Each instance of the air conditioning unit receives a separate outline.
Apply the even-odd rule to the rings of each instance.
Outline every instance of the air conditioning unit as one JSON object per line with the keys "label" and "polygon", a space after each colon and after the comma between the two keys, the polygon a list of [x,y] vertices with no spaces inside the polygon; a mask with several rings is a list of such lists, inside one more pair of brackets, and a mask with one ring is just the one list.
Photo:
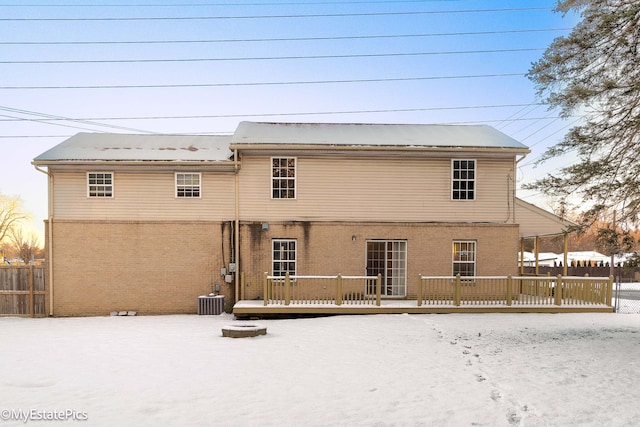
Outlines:
{"label": "air conditioning unit", "polygon": [[224,299],[225,299],[223,295],[217,295],[215,296],[200,296],[198,299],[198,315],[221,315],[224,311]]}

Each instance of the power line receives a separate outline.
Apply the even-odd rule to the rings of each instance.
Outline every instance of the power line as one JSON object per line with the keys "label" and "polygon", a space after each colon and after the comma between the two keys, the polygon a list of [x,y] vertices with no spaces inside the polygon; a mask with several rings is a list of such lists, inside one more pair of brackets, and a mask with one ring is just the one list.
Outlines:
{"label": "power line", "polygon": [[16,114],[31,115],[39,118],[27,118],[5,115],[0,115],[3,117],[8,117],[24,121],[29,121],[58,126],[74,128],[84,130],[91,130],[84,127],[80,127],[68,124],[56,123],[51,122],[51,120],[60,120],[72,122],[87,126],[96,126],[119,130],[124,130],[145,133],[154,133],[149,131],[139,129],[100,123],[84,119],[76,119],[48,114],[33,111],[17,109],[9,107],[4,107],[0,106],[0,110]]}
{"label": "power line", "polygon": [[[54,138],[63,137],[67,138],[73,135],[0,135],[0,139],[19,138]],[[457,122],[444,122],[438,123],[445,125],[474,124],[482,124],[493,123],[500,120],[498,119],[494,120],[461,121]],[[234,131],[220,131],[218,132],[182,132],[172,133],[170,134],[183,135],[194,135],[217,134],[232,134]],[[518,119],[513,119],[514,121],[541,120],[545,118],[520,118]],[[77,128],[94,132],[101,132],[103,131],[81,128]],[[147,132],[144,133],[154,133],[163,134],[166,132]],[[527,166],[532,163],[527,163],[519,166]],[[244,117],[255,117],[252,115],[245,115]],[[72,128],[75,126],[67,126]],[[290,115],[296,115],[295,113]]]}
{"label": "power line", "polygon": [[531,11],[548,11],[553,9],[546,7],[533,7],[531,8],[478,9],[470,9],[435,11],[384,12],[342,13],[316,14],[311,14],[267,15],[223,16],[198,16],[176,17],[108,17],[92,18],[88,17],[76,18],[0,18],[0,22],[62,22],[89,21],[93,22],[100,21],[106,22],[113,21],[183,21],[206,20],[233,20],[256,19],[287,19],[310,18],[360,17],[389,16],[441,15],[442,14],[461,14],[484,13],[516,12]]}
{"label": "power line", "polygon": [[[261,2],[259,3],[195,3],[173,4],[10,4],[0,5],[3,7],[62,7],[92,7],[96,8],[107,7],[201,7],[261,6],[284,6],[301,5],[301,2]],[[381,1],[341,1],[340,3],[327,1],[305,2],[304,5],[331,5],[364,4],[392,4],[413,3],[436,2],[453,2],[462,0],[383,0]]]}
{"label": "power line", "polygon": [[[438,111],[464,110],[471,109],[489,109],[510,108],[533,105],[531,104],[502,104],[500,105],[457,106],[449,107],[441,107],[419,108],[366,110],[325,111],[312,112],[280,113],[259,113],[208,115],[168,116],[108,117],[76,118],[75,120],[98,120],[102,121],[115,120],[157,120],[180,119],[200,119],[223,118],[262,117],[293,116],[320,115],[355,114],[384,113],[415,112]],[[45,121],[51,121],[68,120],[64,118],[50,118],[41,120]],[[5,119],[0,121],[13,121],[26,120],[18,118],[9,120]],[[0,107],[1,110],[10,107]],[[528,120],[526,119],[516,119],[519,120]]]}
{"label": "power line", "polygon": [[332,84],[359,83],[415,81],[445,80],[462,79],[491,78],[514,77],[523,77],[525,73],[505,73],[501,74],[462,75],[454,76],[441,76],[419,77],[395,78],[367,79],[329,80],[307,81],[263,82],[227,83],[163,84],[147,85],[90,85],[68,86],[0,86],[0,90],[47,90],[70,89],[143,89],[166,88],[189,88],[212,87],[235,87],[299,85]]}
{"label": "power line", "polygon": [[503,49],[459,51],[423,52],[391,53],[355,54],[337,55],[280,56],[264,57],[242,57],[220,58],[169,58],[135,59],[95,60],[35,60],[13,61],[0,61],[0,64],[7,65],[48,64],[92,64],[115,63],[168,63],[191,62],[263,61],[270,60],[293,60],[316,59],[340,59],[363,58],[392,57],[428,56],[443,55],[484,54],[499,53],[509,53],[538,51],[545,50],[545,48],[518,48],[514,49]]}
{"label": "power line", "polygon": [[493,35],[526,33],[547,32],[568,31],[572,28],[551,28],[547,29],[498,30],[494,31],[459,32],[443,33],[430,33],[387,35],[336,36],[330,37],[308,37],[286,38],[266,38],[244,39],[214,39],[192,40],[154,40],[114,41],[4,41],[0,41],[0,45],[96,45],[139,44],[200,44],[223,43],[275,42],[308,41],[330,41],[351,40],[374,39],[409,38],[434,37],[467,36],[478,35]]}

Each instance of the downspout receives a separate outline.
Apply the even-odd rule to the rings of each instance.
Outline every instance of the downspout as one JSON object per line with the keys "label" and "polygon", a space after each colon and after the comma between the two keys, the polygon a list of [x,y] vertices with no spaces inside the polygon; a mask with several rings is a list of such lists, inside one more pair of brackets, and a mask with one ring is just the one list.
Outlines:
{"label": "downspout", "polygon": [[239,302],[240,292],[240,285],[241,267],[239,255],[240,252],[239,247],[239,181],[239,162],[237,149],[234,149],[234,154],[235,186],[235,216],[234,239],[235,243],[234,248],[235,253],[234,256],[236,265],[235,282],[235,302]]}
{"label": "downspout", "polygon": [[513,194],[513,223],[516,224],[516,198],[517,200],[516,193],[516,189],[517,173],[518,163],[525,159],[529,153],[525,153],[521,158],[516,160],[514,164],[514,177],[513,181],[514,187],[512,194]]}
{"label": "downspout", "polygon": [[36,170],[45,174],[48,176],[48,225],[47,229],[48,241],[48,258],[49,280],[49,316],[54,316],[54,286],[53,263],[53,221],[54,217],[53,212],[53,204],[54,198],[53,185],[54,177],[51,172],[43,170],[39,166],[35,165],[34,166]]}

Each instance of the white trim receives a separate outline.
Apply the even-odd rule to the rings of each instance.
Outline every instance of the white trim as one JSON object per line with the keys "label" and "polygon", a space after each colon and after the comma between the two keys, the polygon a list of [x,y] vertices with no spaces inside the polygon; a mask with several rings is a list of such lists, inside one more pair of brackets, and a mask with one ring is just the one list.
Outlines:
{"label": "white trim", "polygon": [[[298,256],[297,254],[298,250],[297,239],[275,238],[271,240],[271,275],[277,277],[282,278],[286,277],[284,275],[280,276],[276,276],[273,266],[275,262],[283,263],[282,259],[278,260],[274,260],[275,251],[274,244],[277,242],[292,242],[296,245],[293,252],[294,254],[294,260],[285,259],[284,262],[288,263],[293,262],[294,264],[294,270],[292,275],[290,272],[290,276],[296,276],[298,269],[298,263],[297,265]],[[288,269],[284,269],[285,273],[290,271]],[[287,247],[286,252],[290,252]]]}
{"label": "white trim", "polygon": [[[174,172],[174,198],[179,199],[190,199],[201,198],[203,189],[202,188],[202,172]],[[198,195],[196,196],[191,195],[189,196],[183,195],[179,197],[178,190],[178,175],[198,175],[198,183],[197,187],[198,191]],[[185,190],[188,186],[192,188],[192,190],[197,186],[193,185],[186,185],[182,184]]]}
{"label": "white trim", "polygon": [[[272,200],[293,200],[297,199],[297,187],[298,165],[298,161],[297,157],[293,156],[270,156],[270,196]],[[274,167],[273,165],[274,159],[284,159],[288,160],[293,159],[294,163],[293,169],[294,173],[293,179],[287,177],[281,178],[282,177],[277,178],[273,176]],[[292,180],[293,182],[293,187],[294,197],[274,197],[274,189],[273,184],[275,179]]]}
{"label": "white trim", "polygon": [[[452,201],[458,202],[462,202],[473,201],[477,200],[477,179],[478,163],[477,159],[461,158],[451,158],[451,168],[450,191],[450,197]],[[462,179],[458,178],[459,181],[473,182],[473,198],[457,199],[453,197],[455,191],[453,187],[454,181],[454,162],[459,161],[474,162],[474,166],[473,171],[474,175],[473,179]],[[470,190],[462,190],[467,192]]]}
{"label": "white trim", "polygon": [[[468,278],[476,276],[477,270],[477,264],[478,244],[477,240],[461,239],[453,239],[452,242],[452,274],[455,278],[456,272],[455,274],[454,266],[456,263],[463,264],[473,264],[473,274],[469,276],[460,276],[466,279]],[[473,261],[463,261],[455,259],[455,247],[456,243],[472,243],[474,246],[473,256]]]}
{"label": "white trim", "polygon": [[[397,298],[406,297],[407,293],[407,277],[408,269],[407,271],[408,261],[408,240],[404,239],[365,239],[365,271],[369,274],[367,266],[369,250],[368,249],[368,243],[380,242],[385,243],[385,249],[384,270],[386,274],[390,268],[387,267],[387,254],[386,243],[404,243],[404,257],[402,269],[404,273],[404,282],[402,286],[398,286],[398,289],[402,288],[402,293],[398,295],[387,295],[381,290],[381,297],[386,298]],[[383,275],[383,281],[382,286],[386,288],[385,279],[385,275]]]}
{"label": "white trim", "polygon": [[[115,179],[115,175],[113,171],[86,171],[86,197],[93,199],[105,199],[114,198],[115,190],[115,185],[114,187]],[[111,187],[110,195],[91,195],[90,174],[101,174],[110,175],[110,184],[95,184],[96,187]]]}

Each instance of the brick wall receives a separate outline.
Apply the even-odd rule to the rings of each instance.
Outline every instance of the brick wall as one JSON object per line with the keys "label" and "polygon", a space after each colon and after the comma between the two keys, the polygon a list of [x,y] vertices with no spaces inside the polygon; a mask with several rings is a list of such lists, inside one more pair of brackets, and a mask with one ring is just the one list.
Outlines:
{"label": "brick wall", "polygon": [[136,222],[56,221],[53,226],[54,274],[54,316],[84,315],[106,315],[113,311],[136,311],[141,314],[180,313],[197,313],[197,296],[209,294],[214,284],[219,284],[229,312],[232,305],[233,287],[224,283],[219,270],[229,262],[230,230],[228,223],[212,222]]}
{"label": "brick wall", "polygon": [[[229,265],[231,246],[231,228],[228,222],[186,222],[56,221],[53,226],[54,274],[54,316],[105,315],[112,311],[136,311],[141,314],[197,313],[197,296],[211,293],[215,284],[220,285],[221,294],[225,295],[226,311],[231,311],[234,295],[234,284],[226,284],[219,270]],[[297,238],[298,275],[365,275],[366,239],[407,240],[407,297],[415,297],[418,275],[450,275],[452,267],[452,240],[477,240],[477,275],[504,275],[517,273],[518,227],[513,225],[479,224],[420,224],[408,223],[388,224],[372,223],[368,224],[323,222],[272,222],[265,231],[261,223],[242,223],[240,230],[240,269],[245,275],[245,299],[262,298],[264,272],[271,272],[271,240],[275,238]]]}
{"label": "brick wall", "polygon": [[452,275],[452,240],[477,240],[477,275],[481,276],[517,274],[518,225],[486,224],[453,224],[377,223],[294,222],[275,223],[270,222],[267,230],[263,230],[262,223],[241,223],[240,232],[241,263],[240,269],[245,275],[245,299],[262,298],[264,272],[271,272],[271,240],[280,238],[297,239],[298,275],[364,275],[366,266],[366,240],[373,239],[407,240],[407,297],[416,296],[418,275]]}

